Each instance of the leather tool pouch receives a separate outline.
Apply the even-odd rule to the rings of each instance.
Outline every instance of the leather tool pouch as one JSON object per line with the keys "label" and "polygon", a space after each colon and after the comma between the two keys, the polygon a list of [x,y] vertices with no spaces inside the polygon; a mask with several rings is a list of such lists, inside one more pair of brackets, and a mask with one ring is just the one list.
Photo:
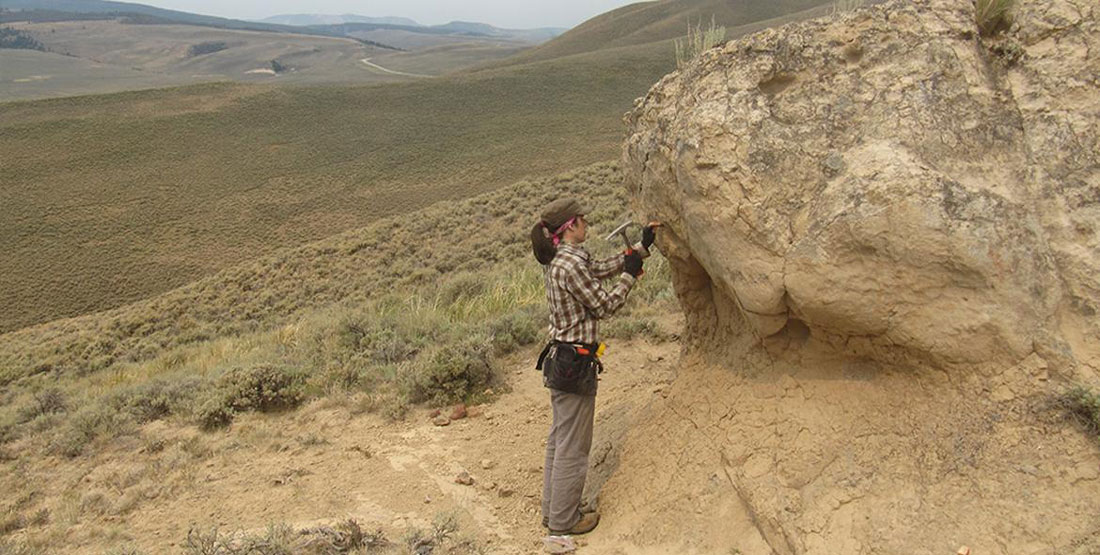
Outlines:
{"label": "leather tool pouch", "polygon": [[547,357],[543,360],[542,367],[545,386],[550,388],[566,392],[584,395],[595,395],[598,387],[597,375],[602,369],[602,365],[594,355],[580,355],[574,345],[566,343],[551,344]]}

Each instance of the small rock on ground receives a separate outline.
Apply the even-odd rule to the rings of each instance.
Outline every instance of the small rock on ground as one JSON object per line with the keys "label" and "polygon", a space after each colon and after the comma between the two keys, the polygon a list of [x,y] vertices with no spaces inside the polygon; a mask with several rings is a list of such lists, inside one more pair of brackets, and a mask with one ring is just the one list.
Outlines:
{"label": "small rock on ground", "polygon": [[465,404],[460,403],[460,404],[455,405],[451,413],[450,418],[452,420],[456,420],[464,418],[467,416],[467,409]]}

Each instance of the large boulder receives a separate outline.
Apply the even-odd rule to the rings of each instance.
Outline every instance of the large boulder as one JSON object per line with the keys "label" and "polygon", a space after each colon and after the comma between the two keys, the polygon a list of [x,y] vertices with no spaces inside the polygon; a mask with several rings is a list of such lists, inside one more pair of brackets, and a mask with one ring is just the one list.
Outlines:
{"label": "large boulder", "polygon": [[675,381],[653,398],[618,455],[619,467],[600,492],[604,539],[634,548],[598,552],[755,553],[954,553],[966,545],[978,553],[1100,553],[1100,448],[1096,438],[1067,419],[1062,391],[1074,383],[1100,388],[1097,311],[1100,301],[1100,41],[1095,0],[1021,0],[1006,34],[981,37],[972,0],[897,0],[826,18],[764,31],[710,51],[657,84],[632,110],[622,162],[636,216],[665,222],[657,247],[672,261],[675,285],[688,321],[686,356]]}
{"label": "large boulder", "polygon": [[707,351],[746,339],[757,342],[779,337],[813,338],[842,352],[883,361],[919,361],[941,366],[1016,362],[1035,352],[1063,368],[1095,363],[1099,338],[1095,315],[1100,303],[1100,87],[1100,48],[1093,1],[1067,0],[1022,3],[1009,34],[991,39],[980,37],[971,0],[927,0],[886,4],[825,20],[768,30],[703,54],[695,63],[661,80],[627,117],[630,134],[624,149],[624,171],[639,214],[667,223],[660,247],[675,260],[677,286],[688,310],[692,338]]}

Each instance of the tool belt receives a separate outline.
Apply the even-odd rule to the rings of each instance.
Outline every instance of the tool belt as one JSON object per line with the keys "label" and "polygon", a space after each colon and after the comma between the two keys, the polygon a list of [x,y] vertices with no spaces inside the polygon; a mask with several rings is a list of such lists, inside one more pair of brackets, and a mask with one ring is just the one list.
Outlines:
{"label": "tool belt", "polygon": [[554,340],[549,342],[540,355],[535,368],[542,371],[545,387],[565,392],[591,396],[595,396],[598,388],[598,374],[603,372],[603,366],[598,357],[599,345],[578,343],[562,342]]}

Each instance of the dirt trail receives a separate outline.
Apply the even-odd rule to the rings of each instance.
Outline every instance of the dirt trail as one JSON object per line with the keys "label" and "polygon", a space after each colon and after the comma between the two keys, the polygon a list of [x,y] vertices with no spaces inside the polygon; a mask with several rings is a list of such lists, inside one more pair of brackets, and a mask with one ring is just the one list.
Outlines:
{"label": "dirt trail", "polygon": [[[95,457],[74,460],[50,459],[27,478],[42,482],[39,495],[81,506],[70,515],[54,514],[73,523],[53,545],[66,545],[68,553],[98,553],[125,545],[149,553],[176,552],[192,529],[261,533],[272,523],[285,523],[299,529],[354,518],[367,530],[381,529],[390,540],[399,541],[411,527],[428,528],[438,514],[455,514],[460,524],[460,536],[477,539],[491,553],[514,554],[539,552],[544,534],[539,513],[544,442],[550,419],[548,396],[533,365],[538,349],[529,349],[500,362],[508,391],[482,408],[484,413],[438,428],[429,421],[427,408],[416,408],[405,421],[394,423],[372,413],[355,414],[354,404],[325,399],[286,415],[245,415],[226,432],[206,435],[191,427],[160,422],[146,426],[138,437],[120,439]],[[678,341],[656,342],[641,338],[611,344],[597,407],[597,420],[588,495],[593,498],[618,465],[620,449],[634,420],[670,388],[679,354]],[[628,507],[604,507],[604,524],[580,542],[582,553],[623,553],[621,530],[630,528]],[[665,334],[678,333],[682,321],[677,315],[659,323]],[[475,478],[472,486],[455,484],[455,478],[463,469]],[[139,499],[130,511],[114,510],[128,497]],[[101,511],[88,510],[101,493]],[[173,467],[175,457],[185,462]]]}
{"label": "dirt trail", "polygon": [[431,75],[404,72],[388,69],[371,62],[371,58],[365,58],[360,60],[364,64],[370,68],[381,71],[385,73],[397,75],[424,78],[435,77]]}

